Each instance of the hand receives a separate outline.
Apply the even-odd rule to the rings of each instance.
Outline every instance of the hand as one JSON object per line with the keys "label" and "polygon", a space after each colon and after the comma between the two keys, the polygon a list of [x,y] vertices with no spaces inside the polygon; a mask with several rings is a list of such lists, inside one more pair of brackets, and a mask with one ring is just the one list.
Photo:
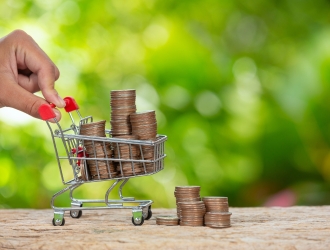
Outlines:
{"label": "hand", "polygon": [[[54,88],[54,82],[58,79],[60,74],[58,69],[52,61],[30,36],[21,30],[17,30],[0,39],[0,108],[5,106],[14,108],[24,112],[34,117],[39,118],[38,110],[41,104],[49,102],[54,103],[57,107],[61,108],[65,107],[65,103]],[[40,90],[47,101],[33,94]],[[54,108],[57,120],[60,120],[61,116],[60,112]]]}

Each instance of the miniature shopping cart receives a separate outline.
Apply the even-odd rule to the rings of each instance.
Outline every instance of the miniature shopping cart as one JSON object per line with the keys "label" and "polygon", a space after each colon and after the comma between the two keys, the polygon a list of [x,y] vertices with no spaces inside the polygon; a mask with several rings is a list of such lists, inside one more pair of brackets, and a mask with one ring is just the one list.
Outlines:
{"label": "miniature shopping cart", "polygon": [[[93,116],[82,117],[79,111],[79,107],[73,98],[67,96],[64,100],[66,104],[65,110],[70,116],[72,123],[70,127],[66,129],[62,128],[57,120],[53,108],[56,106],[52,104],[44,104],[39,109],[39,113],[41,117],[47,124],[50,130],[60,173],[63,184],[68,186],[52,196],[51,205],[54,210],[54,217],[52,222],[54,226],[63,226],[65,223],[64,215],[65,211],[70,211],[71,218],[81,218],[83,210],[118,209],[132,209],[132,223],[135,225],[142,225],[144,221],[150,219],[152,215],[151,206],[153,200],[137,200],[132,197],[123,197],[122,192],[123,188],[130,178],[155,174],[164,168],[164,159],[166,156],[164,152],[164,143],[168,138],[163,135],[158,135],[154,141],[111,138],[111,130],[105,130],[106,137],[101,137],[80,135],[80,128],[83,124],[87,124],[93,122]],[[81,199],[74,198],[73,193],[76,189],[86,183],[100,182],[101,181],[113,181],[105,194],[105,198],[101,200]],[[110,147],[114,150],[124,145],[129,148],[130,156],[125,158],[121,157],[117,153],[116,158],[112,155],[106,154],[102,158],[87,154],[84,147],[87,145],[92,146],[98,145],[105,150]],[[55,207],[55,199],[66,192],[69,192],[71,203],[71,207]],[[144,159],[143,152],[145,147],[154,150],[153,159]],[[118,187],[119,199],[113,200],[108,197],[117,185]],[[140,150],[140,157],[132,157],[132,148]],[[101,173],[101,163],[103,163],[103,169],[109,169],[106,179]],[[89,163],[94,162],[94,175],[91,175],[88,168]],[[123,170],[123,165],[132,167],[129,176]],[[115,174],[109,170],[115,163],[118,171]],[[84,203],[90,203],[89,206],[83,207]],[[139,165],[139,171],[136,171],[136,165]],[[103,204],[100,206],[93,206],[93,204]],[[76,124],[74,118],[79,121]],[[55,121],[51,124],[49,120]]]}

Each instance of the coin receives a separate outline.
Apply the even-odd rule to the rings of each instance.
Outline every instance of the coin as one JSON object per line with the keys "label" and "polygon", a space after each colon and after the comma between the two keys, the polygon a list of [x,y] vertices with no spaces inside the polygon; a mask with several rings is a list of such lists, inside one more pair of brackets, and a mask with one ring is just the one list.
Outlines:
{"label": "coin", "polygon": [[176,185],[175,190],[182,191],[198,190],[199,193],[200,187],[201,186],[177,186]]}
{"label": "coin", "polygon": [[126,90],[113,90],[111,91],[111,95],[112,97],[116,97],[121,96],[119,97],[128,96],[135,96],[136,94],[136,90],[134,89],[128,89]]}
{"label": "coin", "polygon": [[161,225],[172,226],[179,225],[179,218],[175,216],[159,216],[157,217],[156,218],[156,223],[157,225]]}

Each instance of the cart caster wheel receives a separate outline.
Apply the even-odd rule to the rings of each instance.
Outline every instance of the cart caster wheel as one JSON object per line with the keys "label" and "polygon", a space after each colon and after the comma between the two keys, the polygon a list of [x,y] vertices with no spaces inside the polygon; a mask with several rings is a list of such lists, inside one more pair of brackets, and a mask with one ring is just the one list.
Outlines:
{"label": "cart caster wheel", "polygon": [[82,211],[80,210],[71,210],[70,212],[70,216],[73,218],[77,219],[81,217],[82,215]]}
{"label": "cart caster wheel", "polygon": [[64,226],[65,222],[65,221],[64,217],[62,220],[55,220],[55,218],[53,218],[52,222],[53,226]]}
{"label": "cart caster wheel", "polygon": [[148,212],[144,214],[143,213],[144,220],[149,220],[152,216],[151,206],[148,207]]}
{"label": "cart caster wheel", "polygon": [[140,226],[144,223],[144,219],[143,216],[140,218],[136,218],[135,221],[133,216],[132,219],[132,223],[136,226]]}

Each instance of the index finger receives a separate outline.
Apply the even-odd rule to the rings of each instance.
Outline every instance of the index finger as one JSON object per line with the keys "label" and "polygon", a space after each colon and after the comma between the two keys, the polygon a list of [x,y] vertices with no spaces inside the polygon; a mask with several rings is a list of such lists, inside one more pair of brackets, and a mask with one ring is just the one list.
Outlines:
{"label": "index finger", "polygon": [[17,64],[27,68],[31,71],[37,75],[38,80],[38,84],[41,91],[46,100],[53,103],[57,106],[61,108],[65,106],[65,103],[62,98],[60,98],[57,92],[54,88],[54,83],[59,77],[59,70],[47,55],[38,45],[32,38],[23,31],[16,31],[15,36],[19,36],[16,42],[16,48],[15,52],[16,56]]}

